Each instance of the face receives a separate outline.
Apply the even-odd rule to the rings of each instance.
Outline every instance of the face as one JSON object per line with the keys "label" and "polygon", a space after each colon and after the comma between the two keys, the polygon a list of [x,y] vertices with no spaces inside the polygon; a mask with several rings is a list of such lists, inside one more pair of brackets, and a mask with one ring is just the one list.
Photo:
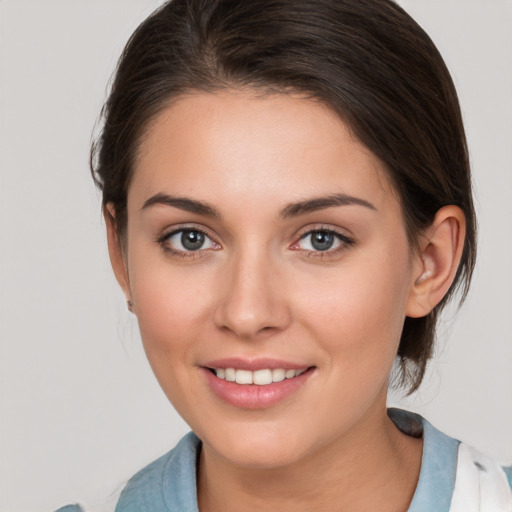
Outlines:
{"label": "face", "polygon": [[197,94],[182,97],[166,109],[149,127],[140,149],[128,195],[128,221],[124,289],[133,302],[147,356],[164,393],[204,443],[204,448],[235,464],[254,467],[272,467],[294,463],[383,420],[389,373],[396,353],[415,275],[415,260],[408,243],[400,206],[380,161],[351,136],[349,129],[329,108],[318,102],[288,95],[258,96],[252,92],[225,92],[217,94]]}

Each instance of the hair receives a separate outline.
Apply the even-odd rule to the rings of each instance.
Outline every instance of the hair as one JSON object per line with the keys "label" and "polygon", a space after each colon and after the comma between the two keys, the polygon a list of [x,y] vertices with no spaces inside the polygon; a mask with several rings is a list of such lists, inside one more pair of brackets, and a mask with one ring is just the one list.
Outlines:
{"label": "hair", "polygon": [[397,355],[402,384],[411,393],[419,387],[433,351],[438,315],[457,289],[461,292],[461,302],[467,293],[476,257],[476,225],[467,145],[456,91],[443,59],[427,34],[404,10],[389,0],[173,0],[164,4],[140,25],[129,40],[120,58],[108,98],[102,110],[103,127],[91,150],[91,168],[94,179],[103,194],[103,207],[112,203],[120,241],[125,234],[127,222],[127,194],[139,146],[150,122],[174,100],[187,93],[196,91],[213,92],[225,89],[252,88],[267,93],[299,93],[323,102],[335,111],[362,143],[383,162],[394,188],[400,199],[409,241],[414,248],[420,233],[431,224],[438,209],[449,204],[462,208],[466,222],[466,235],[462,258],[450,290],[430,314],[421,318],[406,318]]}

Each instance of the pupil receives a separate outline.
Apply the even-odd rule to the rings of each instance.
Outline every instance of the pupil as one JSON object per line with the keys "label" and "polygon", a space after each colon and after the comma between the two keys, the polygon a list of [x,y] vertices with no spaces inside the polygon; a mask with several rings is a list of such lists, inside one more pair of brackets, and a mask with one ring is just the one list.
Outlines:
{"label": "pupil", "polygon": [[332,233],[324,232],[317,232],[312,235],[312,245],[316,250],[323,251],[327,250],[331,248],[334,242],[334,236]]}
{"label": "pupil", "polygon": [[197,231],[184,231],[181,237],[181,242],[184,248],[191,251],[197,250],[201,248],[204,242],[204,234]]}

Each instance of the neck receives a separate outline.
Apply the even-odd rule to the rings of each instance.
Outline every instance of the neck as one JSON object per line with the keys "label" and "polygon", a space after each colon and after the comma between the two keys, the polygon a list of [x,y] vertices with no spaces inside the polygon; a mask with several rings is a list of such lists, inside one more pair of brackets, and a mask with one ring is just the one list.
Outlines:
{"label": "neck", "polygon": [[347,511],[354,512],[371,510],[390,511],[407,511],[417,484],[421,464],[422,440],[409,437],[399,431],[388,417],[385,408],[374,418],[364,418],[347,433],[321,450],[288,465],[274,468],[253,468],[234,466],[208,446],[203,446],[198,470],[198,499],[201,512],[241,512],[257,510],[266,511],[295,512],[317,510],[342,512]]}

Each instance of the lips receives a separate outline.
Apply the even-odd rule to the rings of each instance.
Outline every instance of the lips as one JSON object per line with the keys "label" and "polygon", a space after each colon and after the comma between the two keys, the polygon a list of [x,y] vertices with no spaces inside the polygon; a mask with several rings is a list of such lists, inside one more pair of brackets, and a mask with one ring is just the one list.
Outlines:
{"label": "lips", "polygon": [[306,365],[268,359],[261,359],[252,361],[235,358],[209,362],[201,367],[210,388],[216,396],[233,406],[245,409],[256,409],[269,407],[289,398],[299,391],[313,373],[315,367]]}

